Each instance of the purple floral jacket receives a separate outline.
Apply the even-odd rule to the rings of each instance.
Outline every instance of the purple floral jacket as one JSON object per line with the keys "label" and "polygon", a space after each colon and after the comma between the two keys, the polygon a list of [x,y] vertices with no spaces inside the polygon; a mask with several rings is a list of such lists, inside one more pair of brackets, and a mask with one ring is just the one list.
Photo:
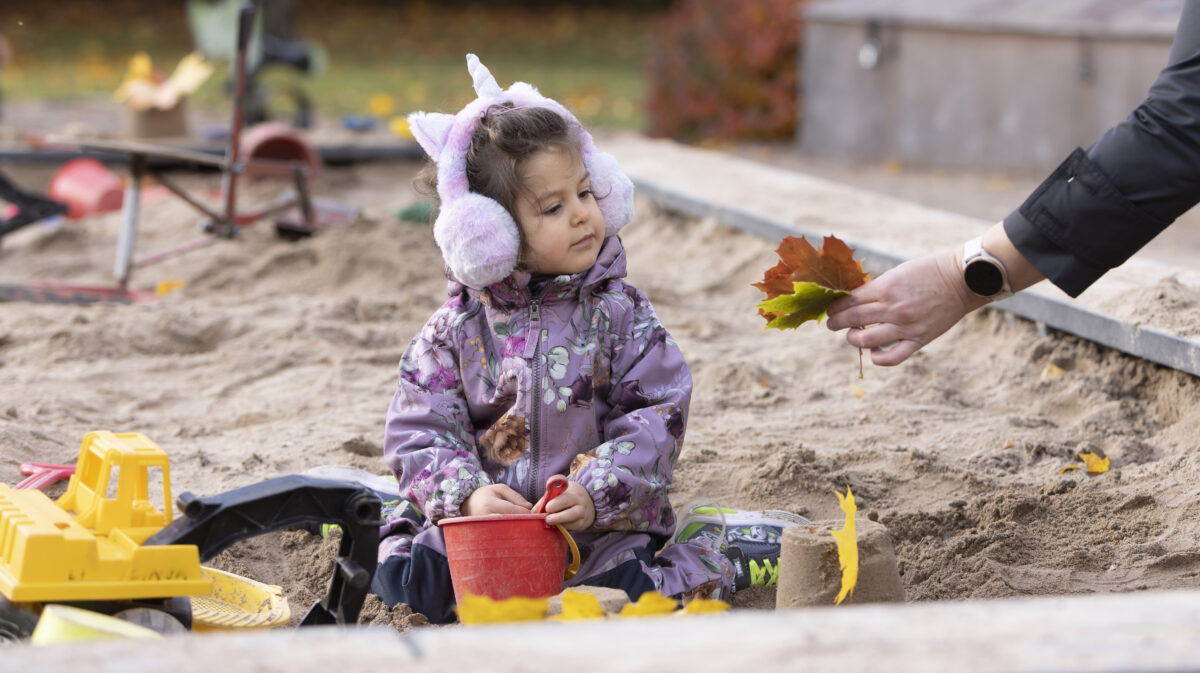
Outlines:
{"label": "purple floral jacket", "polygon": [[[460,505],[478,487],[502,481],[536,503],[549,476],[562,473],[584,486],[593,498],[597,518],[591,529],[574,533],[584,561],[576,576],[580,581],[635,557],[633,549],[662,545],[673,533],[675,518],[668,496],[674,465],[682,445],[693,381],[683,357],[643,293],[625,281],[625,252],[617,235],[606,240],[595,265],[586,272],[543,279],[531,286],[529,275],[520,271],[481,292],[450,282],[450,297],[413,340],[400,362],[399,384],[386,418],[385,459],[399,480],[402,496],[419,507],[428,520],[415,542],[443,547],[436,521],[460,515]],[[700,542],[669,546],[657,562],[644,567],[663,593],[671,596],[716,579],[724,585],[733,574],[723,555]],[[410,550],[413,531],[385,526],[381,557]]]}

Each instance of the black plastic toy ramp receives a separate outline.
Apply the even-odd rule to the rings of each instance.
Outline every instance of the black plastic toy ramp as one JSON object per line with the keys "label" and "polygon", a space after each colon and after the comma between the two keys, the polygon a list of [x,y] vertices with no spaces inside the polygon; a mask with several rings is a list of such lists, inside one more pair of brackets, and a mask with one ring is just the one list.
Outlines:
{"label": "black plastic toy ramp", "polygon": [[369,488],[355,482],[292,475],[269,480],[205,498],[184,493],[176,500],[182,515],[145,541],[144,545],[190,544],[198,547],[201,562],[211,558],[237,541],[272,531],[315,524],[331,523],[341,526],[342,536],[327,595],[312,606],[300,625],[355,624],[375,573],[381,514],[381,499]]}
{"label": "black plastic toy ramp", "polygon": [[67,205],[27,191],[19,187],[6,175],[0,170],[0,199],[16,206],[17,212],[9,218],[0,217],[0,238],[23,227],[49,217],[65,214],[68,210]]}

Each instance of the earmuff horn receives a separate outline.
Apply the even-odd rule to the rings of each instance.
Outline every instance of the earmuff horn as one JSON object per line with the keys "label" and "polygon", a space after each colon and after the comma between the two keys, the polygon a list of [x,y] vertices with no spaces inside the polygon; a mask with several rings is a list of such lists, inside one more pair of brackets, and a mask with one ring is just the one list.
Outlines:
{"label": "earmuff horn", "polygon": [[474,88],[479,98],[490,99],[499,97],[503,92],[487,67],[483,65],[475,54],[466,54],[468,70],[472,78]]}

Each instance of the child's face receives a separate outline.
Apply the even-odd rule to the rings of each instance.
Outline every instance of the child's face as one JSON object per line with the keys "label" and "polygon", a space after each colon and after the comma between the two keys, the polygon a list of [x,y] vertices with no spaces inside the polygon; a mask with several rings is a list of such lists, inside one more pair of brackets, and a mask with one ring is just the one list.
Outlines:
{"label": "child's face", "polygon": [[590,178],[580,157],[562,148],[552,148],[538,152],[525,161],[522,170],[523,185],[534,198],[517,199],[517,219],[525,241],[524,259],[526,269],[532,273],[561,275],[577,273],[589,269],[595,263],[604,238],[605,224],[595,196],[591,191]]}

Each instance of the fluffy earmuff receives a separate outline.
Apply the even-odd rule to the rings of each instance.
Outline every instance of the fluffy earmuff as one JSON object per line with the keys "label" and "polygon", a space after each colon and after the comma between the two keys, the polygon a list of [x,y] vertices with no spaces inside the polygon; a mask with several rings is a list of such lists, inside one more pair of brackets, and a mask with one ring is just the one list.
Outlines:
{"label": "fluffy earmuff", "polygon": [[469,190],[466,174],[466,155],[476,123],[490,106],[506,103],[516,106],[548,108],[558,113],[579,130],[582,159],[591,177],[592,188],[605,221],[606,237],[615,234],[631,220],[633,215],[633,184],[612,155],[597,150],[592,137],[569,110],[557,102],[542,95],[532,85],[518,81],[503,91],[488,70],[474,54],[467,54],[468,69],[478,97],[456,114],[416,112],[407,117],[415,139],[438,166],[438,194],[441,205],[434,227],[435,239],[449,268],[457,280],[470,287],[480,289],[504,279],[514,271],[519,253],[519,229],[513,217],[499,202]]}

